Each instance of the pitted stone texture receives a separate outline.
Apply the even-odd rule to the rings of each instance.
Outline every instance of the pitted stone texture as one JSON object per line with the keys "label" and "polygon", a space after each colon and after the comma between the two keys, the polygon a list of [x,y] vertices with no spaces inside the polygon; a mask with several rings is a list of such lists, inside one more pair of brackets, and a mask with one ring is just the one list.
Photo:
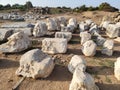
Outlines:
{"label": "pitted stone texture", "polygon": [[32,49],[34,50],[31,50],[27,52],[21,57],[20,62],[20,67],[17,69],[16,73],[17,75],[21,75],[25,77],[40,78],[45,78],[49,76],[54,68],[54,64],[55,65],[52,58],[46,54],[41,51],[42,50],[36,49]]}
{"label": "pitted stone texture", "polygon": [[69,90],[99,90],[99,89],[95,84],[93,77],[89,74],[84,71],[83,72],[81,68],[83,68],[83,65],[78,65],[76,68],[74,73],[73,76],[72,80],[69,87]]}
{"label": "pitted stone texture", "polygon": [[47,20],[47,24],[48,30],[52,31],[53,30],[57,30],[57,22],[51,18],[48,18]]}
{"label": "pitted stone texture", "polygon": [[59,16],[61,17],[58,17],[59,20],[61,25],[67,26],[65,25],[67,25],[67,21],[65,17]]}
{"label": "pitted stone texture", "polygon": [[66,53],[67,49],[67,39],[57,38],[44,38],[46,39],[42,40],[42,51],[46,53],[52,54],[61,53]]}
{"label": "pitted stone texture", "polygon": [[32,36],[32,28],[10,28],[15,31],[14,32],[14,33],[19,32],[23,32],[29,36]]}
{"label": "pitted stone texture", "polygon": [[42,22],[38,22],[38,24],[37,22],[33,30],[33,35],[36,37],[44,36],[47,32],[47,27],[46,23]]}
{"label": "pitted stone texture", "polygon": [[96,42],[97,45],[99,46],[103,46],[103,45],[106,40],[106,39],[101,36],[98,36]]}
{"label": "pitted stone texture", "polygon": [[[30,23],[24,22],[15,22],[13,23],[6,23],[1,25],[2,28],[29,28],[27,27],[31,28],[29,27]],[[32,25],[32,24],[31,23],[31,25]]]}
{"label": "pitted stone texture", "polygon": [[114,47],[114,41],[112,40],[106,40],[104,44],[103,43],[103,47],[101,53],[109,56],[112,56]]}
{"label": "pitted stone texture", "polygon": [[98,26],[99,25],[95,25],[93,26],[89,29],[89,33],[90,32],[92,36],[102,36],[98,33],[100,33],[100,30]]}
{"label": "pitted stone texture", "polygon": [[90,26],[93,22],[91,19],[87,19],[86,21],[85,19],[85,23]]}
{"label": "pitted stone texture", "polygon": [[77,27],[77,20],[74,18],[70,18],[68,24],[74,26],[75,30]]}
{"label": "pitted stone texture", "polygon": [[64,32],[74,32],[75,28],[73,25],[69,25],[69,24],[66,26],[61,26],[61,31]]}
{"label": "pitted stone texture", "polygon": [[[78,55],[74,55],[71,59],[68,65],[68,70],[73,74],[76,68],[79,64],[84,64],[85,65],[84,69],[87,69],[86,68],[86,60],[84,58]],[[85,71],[86,70],[84,70],[84,71]]]}
{"label": "pitted stone texture", "polygon": [[91,34],[86,31],[85,32],[81,32],[80,34],[81,40],[81,45],[82,45],[87,41],[91,39]]}
{"label": "pitted stone texture", "polygon": [[80,32],[86,31],[87,30],[88,31],[90,27],[89,26],[87,23],[81,22],[79,25]]}
{"label": "pitted stone texture", "polygon": [[29,38],[26,34],[23,33],[25,32],[18,32],[12,35],[8,38],[8,42],[4,43],[5,44],[0,45],[0,51],[4,53],[11,53],[20,52],[24,50],[29,48],[30,46],[31,48],[31,42]]}
{"label": "pitted stone texture", "polygon": [[60,32],[61,28],[61,20],[60,22],[59,18],[54,18],[52,19],[56,22],[57,26],[57,30],[59,30]]}
{"label": "pitted stone texture", "polygon": [[100,25],[100,27],[104,28],[105,30],[111,22],[109,21],[103,21]]}
{"label": "pitted stone texture", "polygon": [[94,56],[96,53],[96,49],[97,45],[93,42],[95,41],[90,40],[88,41],[87,41],[83,44],[82,48],[81,48],[84,55],[87,56]]}
{"label": "pitted stone texture", "polygon": [[13,30],[11,29],[6,29],[0,28],[0,41],[4,41],[8,39],[7,38],[13,34]]}
{"label": "pitted stone texture", "polygon": [[113,24],[109,24],[106,30],[106,34],[111,38],[119,37],[120,35],[120,26],[118,25]]}
{"label": "pitted stone texture", "polygon": [[70,41],[72,37],[72,33],[70,32],[56,32],[55,34],[55,38],[63,38],[68,40],[66,41]]}

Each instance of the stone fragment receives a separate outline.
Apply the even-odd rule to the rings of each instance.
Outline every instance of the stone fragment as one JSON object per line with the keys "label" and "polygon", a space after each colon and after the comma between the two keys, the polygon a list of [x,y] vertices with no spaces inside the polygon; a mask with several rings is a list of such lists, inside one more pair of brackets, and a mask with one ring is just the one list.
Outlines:
{"label": "stone fragment", "polygon": [[67,39],[59,38],[44,38],[46,39],[42,40],[42,51],[46,53],[53,54],[62,53],[66,53],[67,49]]}
{"label": "stone fragment", "polygon": [[97,45],[93,42],[95,41],[90,40],[88,41],[87,41],[83,44],[82,48],[81,48],[84,55],[87,56],[94,56],[96,53],[96,49]]}
{"label": "stone fragment", "polygon": [[55,38],[64,38],[68,40],[66,41],[70,41],[72,37],[72,33],[70,32],[56,32],[55,34]]}
{"label": "stone fragment", "polygon": [[37,78],[45,78],[49,76],[53,70],[54,69],[54,65],[55,65],[52,58],[46,54],[41,51],[42,50],[36,49],[32,49],[34,50],[31,50],[27,52],[21,57],[20,62],[20,67],[17,69],[16,74],[17,75],[22,75],[24,77],[31,77],[36,79]]}
{"label": "stone fragment", "polygon": [[18,32],[16,33],[15,33],[8,38],[8,42],[4,43],[5,44],[0,45],[0,52],[7,53],[11,53],[20,52],[29,48],[30,46],[31,48],[31,42],[29,38],[26,34],[23,33],[25,32]]}

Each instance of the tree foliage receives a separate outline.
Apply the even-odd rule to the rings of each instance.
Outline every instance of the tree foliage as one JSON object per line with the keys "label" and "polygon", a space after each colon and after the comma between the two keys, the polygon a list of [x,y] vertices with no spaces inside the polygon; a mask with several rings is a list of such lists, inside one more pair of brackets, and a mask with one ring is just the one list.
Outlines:
{"label": "tree foliage", "polygon": [[3,6],[4,5],[0,4],[0,10],[3,10]]}
{"label": "tree foliage", "polygon": [[[78,12],[89,11],[101,10],[99,11],[110,11],[111,12],[118,11],[118,9],[114,7],[113,7],[109,4],[105,2],[103,3],[102,3],[97,7],[90,6],[88,7],[85,5],[80,6],[73,9],[72,9],[69,7],[64,6],[62,7],[50,8],[51,10],[50,14],[51,13],[59,13],[72,12],[70,11],[74,12]],[[22,11],[29,10],[32,8],[33,8],[33,6],[31,2],[29,1],[28,1],[24,4],[26,5],[15,4],[11,6],[10,4],[4,5],[0,4],[0,10],[5,10],[14,9],[18,9]]]}
{"label": "tree foliage", "polygon": [[118,11],[118,9],[114,7],[113,7],[109,4],[105,2],[103,4],[102,2],[99,6],[99,10],[106,11],[112,11],[110,12]]}
{"label": "tree foliage", "polygon": [[9,4],[2,6],[4,5],[0,4],[0,10],[5,10],[14,9],[18,9],[22,11],[28,10],[32,8],[33,8],[33,6],[31,2],[29,1],[27,1],[25,5],[15,4],[12,5],[12,6]]}
{"label": "tree foliage", "polygon": [[33,8],[33,6],[31,2],[29,1],[27,1],[25,5],[25,6],[27,9],[28,10],[32,8]]}
{"label": "tree foliage", "polygon": [[84,5],[83,5],[79,7],[74,8],[73,12],[74,11],[76,12],[80,12],[83,11],[81,12],[86,11],[93,11],[97,10],[104,11],[110,11],[111,12],[118,11],[118,9],[114,7],[113,7],[109,4],[105,2],[103,3],[102,3],[97,7],[92,7],[94,6],[87,7]]}
{"label": "tree foliage", "polygon": [[4,10],[8,9],[7,10],[10,9],[11,9],[11,5],[10,4],[6,4],[8,5],[5,5],[3,9],[6,9]]}

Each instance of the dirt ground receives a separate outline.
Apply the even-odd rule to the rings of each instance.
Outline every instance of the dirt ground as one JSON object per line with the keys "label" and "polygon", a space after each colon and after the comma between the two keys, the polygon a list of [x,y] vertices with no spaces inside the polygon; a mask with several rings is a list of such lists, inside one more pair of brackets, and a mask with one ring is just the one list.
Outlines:
{"label": "dirt ground", "polygon": [[[86,60],[87,62],[87,69],[86,71],[91,74],[94,78],[96,83],[100,89],[101,90],[120,90],[120,81],[117,80],[114,76],[114,63],[116,60],[116,58],[120,56],[120,44],[119,42],[115,42],[115,46],[113,56],[108,56],[101,54],[99,46],[97,49],[97,52],[95,56],[93,57],[85,57],[82,53],[80,47],[81,49],[80,41],[79,32],[75,32],[73,35],[72,39],[68,44],[68,48],[67,53],[63,54],[56,54],[55,64],[56,62],[56,64],[54,69],[52,73],[48,78],[44,79],[39,79],[35,80],[31,78],[26,78],[17,89],[18,90],[67,90],[69,89],[69,85],[72,78],[72,74],[68,71],[67,66],[70,60],[73,55],[79,55],[83,56]],[[22,55],[29,50],[27,50],[25,51],[20,53],[14,54],[0,54],[0,90],[12,90],[12,87],[22,78],[15,75],[15,72],[19,66],[19,62],[21,55]],[[71,17],[75,17],[79,21],[86,20],[84,19],[90,18],[98,24],[100,23],[100,21],[104,15],[110,14],[114,14],[113,13],[105,12],[83,12],[85,13],[81,13],[77,14],[78,13],[71,14],[69,13],[60,15],[61,16],[64,16],[69,18]],[[31,37],[34,43],[33,42],[33,47],[30,49],[36,48],[40,48],[41,50],[41,42],[37,42],[40,41],[44,38],[47,37],[54,37],[54,35],[49,35],[44,37],[39,38],[35,38]],[[103,36],[107,38],[106,35],[103,34]],[[59,15],[53,15],[55,16],[59,16]],[[53,56],[55,55],[50,55]],[[52,15],[51,17],[53,17]]]}

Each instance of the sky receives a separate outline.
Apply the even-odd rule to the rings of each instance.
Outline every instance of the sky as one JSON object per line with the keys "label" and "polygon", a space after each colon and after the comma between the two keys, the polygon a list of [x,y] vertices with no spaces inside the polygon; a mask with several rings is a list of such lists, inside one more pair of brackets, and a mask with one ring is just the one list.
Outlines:
{"label": "sky", "polygon": [[[61,6],[72,7],[72,8],[86,4],[84,5],[89,6],[99,6],[102,2],[106,2],[110,4],[110,5],[120,9],[120,0],[29,0],[30,1],[32,2],[33,6],[41,6],[45,7],[43,6],[56,7]],[[1,4],[5,5],[9,3],[10,4],[12,5],[17,3],[20,4],[25,4],[28,0],[0,0],[0,4]]]}

